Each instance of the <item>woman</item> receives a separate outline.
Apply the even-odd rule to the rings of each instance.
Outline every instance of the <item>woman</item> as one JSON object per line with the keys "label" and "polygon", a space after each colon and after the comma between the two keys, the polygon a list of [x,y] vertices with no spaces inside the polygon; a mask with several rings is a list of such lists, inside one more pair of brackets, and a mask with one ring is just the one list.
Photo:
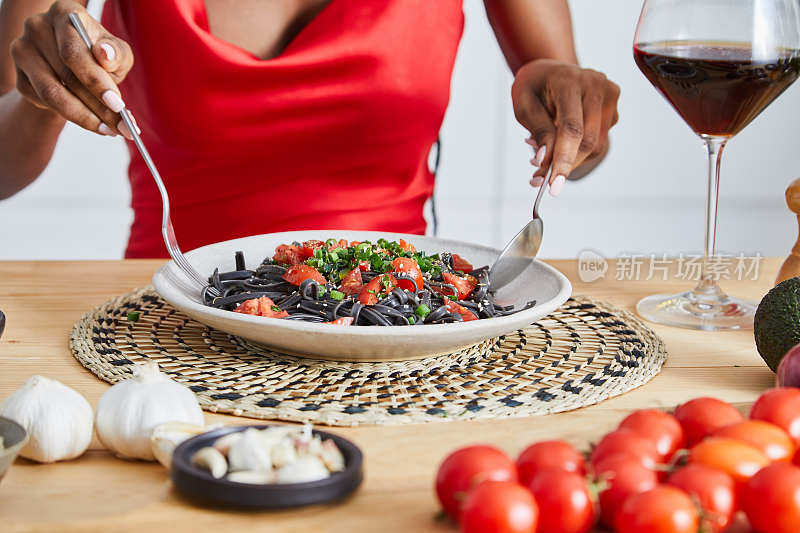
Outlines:
{"label": "woman", "polygon": [[[86,0],[2,0],[0,7],[0,199],[11,196],[35,180],[47,164],[67,119],[97,134],[131,136],[117,114],[126,105],[135,112],[148,147],[170,191],[173,219],[179,243],[186,249],[241,236],[285,230],[349,228],[424,234],[423,206],[433,191],[434,178],[427,165],[428,154],[437,137],[449,97],[450,76],[463,27],[462,0],[106,0],[101,23],[92,19],[85,10]],[[485,0],[486,11],[515,78],[512,95],[517,120],[530,131],[536,168],[530,183],[538,187],[549,173],[550,194],[557,196],[568,177],[586,174],[605,154],[609,129],[616,123],[619,89],[602,74],[577,66],[567,0]],[[167,254],[160,233],[161,204],[158,192],[132,142],[129,174],[134,215],[126,257],[162,257]],[[89,51],[67,18],[78,12],[94,44]]]}

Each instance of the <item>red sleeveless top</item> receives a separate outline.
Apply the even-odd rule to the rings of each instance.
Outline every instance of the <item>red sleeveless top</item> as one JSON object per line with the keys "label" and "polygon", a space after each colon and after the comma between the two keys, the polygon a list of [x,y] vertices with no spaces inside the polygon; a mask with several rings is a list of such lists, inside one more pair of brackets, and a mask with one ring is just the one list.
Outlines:
{"label": "red sleeveless top", "polygon": [[[308,229],[359,229],[424,234],[423,206],[433,192],[434,180],[427,163],[428,153],[437,137],[448,101],[452,69],[463,26],[462,0],[333,0],[304,28],[280,55],[267,61],[210,34],[204,0],[106,0],[102,22],[109,31],[131,44],[136,62],[120,90],[143,131],[143,139],[161,173],[171,197],[172,218],[179,243],[184,250],[219,241],[261,233]],[[129,173],[134,214],[126,257],[167,257],[160,230],[161,201],[153,181],[133,144],[128,142],[131,154]]]}

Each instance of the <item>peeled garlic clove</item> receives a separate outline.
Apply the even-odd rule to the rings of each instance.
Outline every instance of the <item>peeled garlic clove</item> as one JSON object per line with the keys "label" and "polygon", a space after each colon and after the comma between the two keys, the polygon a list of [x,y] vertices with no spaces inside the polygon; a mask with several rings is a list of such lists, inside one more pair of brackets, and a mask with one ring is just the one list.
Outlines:
{"label": "peeled garlic clove", "polygon": [[297,460],[297,455],[293,441],[289,436],[285,437],[271,448],[271,457],[273,468],[280,468]]}
{"label": "peeled garlic clove", "polygon": [[327,439],[321,442],[321,447],[320,458],[330,472],[337,472],[345,470],[345,460],[341,452],[332,439]]}
{"label": "peeled garlic clove", "polygon": [[213,443],[213,447],[217,449],[222,454],[228,456],[231,446],[236,442],[242,438],[242,432],[233,432],[235,433],[230,433],[219,438]]}
{"label": "peeled garlic clove", "polygon": [[28,379],[23,386],[6,399],[0,406],[0,415],[15,421],[25,428],[29,436],[28,444],[19,452],[22,457],[44,463],[73,459],[83,454],[90,444],[93,426],[93,417],[92,408],[83,396],[61,382],[36,375]]}
{"label": "peeled garlic clove", "polygon": [[172,456],[175,448],[184,441],[192,437],[210,430],[213,428],[180,422],[167,422],[156,427],[151,435],[150,440],[152,452],[158,462],[168,469],[171,468]]}
{"label": "peeled garlic clove", "polygon": [[231,471],[268,471],[272,469],[272,463],[270,455],[270,448],[265,445],[260,431],[254,428],[250,428],[242,432],[242,438],[233,443],[230,448],[228,455],[229,466]]}
{"label": "peeled garlic clove", "polygon": [[233,482],[253,484],[269,484],[275,482],[275,473],[271,471],[238,471],[229,473],[226,479]]}
{"label": "peeled garlic clove", "polygon": [[193,465],[208,471],[215,478],[221,478],[227,473],[228,467],[226,459],[219,451],[212,447],[204,447],[197,451],[192,457],[191,462]]}
{"label": "peeled garlic clove", "polygon": [[277,483],[299,483],[310,482],[328,478],[330,475],[324,463],[317,456],[307,455],[298,458],[295,462],[288,464],[276,471]]}

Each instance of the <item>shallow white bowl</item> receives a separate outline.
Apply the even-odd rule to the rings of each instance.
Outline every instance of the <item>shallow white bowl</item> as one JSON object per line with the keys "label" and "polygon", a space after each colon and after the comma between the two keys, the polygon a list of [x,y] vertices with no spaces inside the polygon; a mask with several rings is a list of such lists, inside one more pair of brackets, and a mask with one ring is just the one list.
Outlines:
{"label": "shallow white bowl", "polygon": [[[513,282],[494,295],[498,304],[519,307],[534,299],[537,303],[534,307],[508,316],[453,324],[385,327],[377,326],[338,326],[252,316],[208,307],[202,303],[199,289],[193,286],[173,262],[169,261],[154,274],[153,283],[157,292],[170,304],[196,320],[220,330],[288,353],[330,360],[358,361],[408,360],[453,352],[481,341],[525,327],[553,312],[569,298],[572,288],[566,277],[554,268],[542,262],[531,260],[530,266]],[[187,253],[188,260],[202,275],[210,275],[216,267],[222,272],[235,269],[234,253],[243,250],[248,268],[255,268],[281,244],[314,239],[324,240],[331,238],[374,242],[381,237],[391,240],[405,239],[418,249],[431,253],[449,251],[457,253],[477,267],[493,263],[499,252],[492,248],[431,237],[380,232],[322,230],[276,233],[231,240],[202,247]]]}

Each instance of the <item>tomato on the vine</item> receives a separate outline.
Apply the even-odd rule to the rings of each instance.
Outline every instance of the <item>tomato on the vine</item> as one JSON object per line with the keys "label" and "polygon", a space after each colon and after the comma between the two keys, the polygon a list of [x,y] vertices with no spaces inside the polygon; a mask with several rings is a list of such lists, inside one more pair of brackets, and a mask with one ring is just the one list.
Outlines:
{"label": "tomato on the vine", "polygon": [[619,453],[627,454],[628,456],[637,458],[645,467],[652,468],[656,466],[661,458],[655,443],[648,439],[629,429],[621,428],[606,435],[600,440],[593,450],[590,457],[590,461],[594,466],[605,457]]}
{"label": "tomato on the vine", "polygon": [[482,483],[469,493],[464,503],[460,521],[461,531],[465,533],[536,533],[539,514],[539,507],[530,491],[515,482],[503,481],[488,481]]}
{"label": "tomato on the vine", "polygon": [[599,461],[594,466],[595,474],[599,482],[605,486],[599,494],[599,500],[602,522],[609,526],[613,526],[615,516],[627,498],[633,495],[653,489],[659,484],[658,474],[653,470],[644,466],[638,458],[631,457],[623,453],[610,455]]}
{"label": "tomato on the vine", "polygon": [[669,459],[679,449],[683,448],[686,443],[683,430],[677,419],[668,413],[657,409],[645,409],[636,411],[627,417],[620,423],[619,427],[631,430],[655,443],[662,460]]}
{"label": "tomato on the vine", "polygon": [[690,448],[719,428],[744,420],[744,416],[730,404],[715,398],[701,397],[689,401],[681,405],[675,410],[674,415],[683,428],[687,444]]}
{"label": "tomato on the vine", "polygon": [[587,533],[595,523],[595,511],[588,485],[584,477],[574,472],[568,472],[558,468],[551,468],[539,472],[526,486],[532,493],[539,507],[539,522],[537,533]]}
{"label": "tomato on the vine", "polygon": [[519,475],[520,483],[527,486],[536,474],[548,468],[558,468],[565,471],[585,475],[586,471],[585,457],[571,445],[564,441],[555,440],[537,442],[522,451],[516,461]]}
{"label": "tomato on the vine", "polygon": [[800,468],[784,462],[779,462],[762,469],[750,479],[743,491],[741,506],[754,530],[759,533],[797,533],[800,529]]}
{"label": "tomato on the vine", "polygon": [[750,412],[750,418],[756,420],[762,420],[773,424],[785,430],[794,440],[796,445],[800,446],[800,388],[783,387],[770,390],[762,394],[754,404]]}
{"label": "tomato on the vine", "polygon": [[731,477],[723,471],[700,464],[690,464],[673,473],[666,482],[684,491],[698,503],[703,511],[701,519],[703,526],[702,530],[711,533],[720,533],[726,530],[731,523],[737,508],[736,499],[735,483]]}
{"label": "tomato on the vine", "polygon": [[772,461],[791,461],[796,448],[794,442],[784,430],[773,424],[759,420],[747,420],[716,430],[712,435],[716,437],[725,437],[741,441],[758,449]]}
{"label": "tomato on the vine", "polygon": [[438,498],[445,512],[452,517],[457,519],[460,513],[461,504],[468,492],[482,482],[487,481],[517,481],[517,471],[514,462],[503,452],[495,447],[483,445],[477,445],[459,449],[447,456],[439,467],[436,479],[435,487]]}
{"label": "tomato on the vine", "polygon": [[626,500],[616,517],[615,529],[617,533],[697,533],[699,525],[699,516],[694,504],[688,495],[682,491],[674,487],[666,485],[661,485],[646,492],[633,495]]}
{"label": "tomato on the vine", "polygon": [[743,442],[729,438],[715,437],[708,437],[690,449],[689,462],[702,464],[723,471],[733,479],[739,489],[755,474],[762,468],[770,464],[769,459],[759,450]]}

